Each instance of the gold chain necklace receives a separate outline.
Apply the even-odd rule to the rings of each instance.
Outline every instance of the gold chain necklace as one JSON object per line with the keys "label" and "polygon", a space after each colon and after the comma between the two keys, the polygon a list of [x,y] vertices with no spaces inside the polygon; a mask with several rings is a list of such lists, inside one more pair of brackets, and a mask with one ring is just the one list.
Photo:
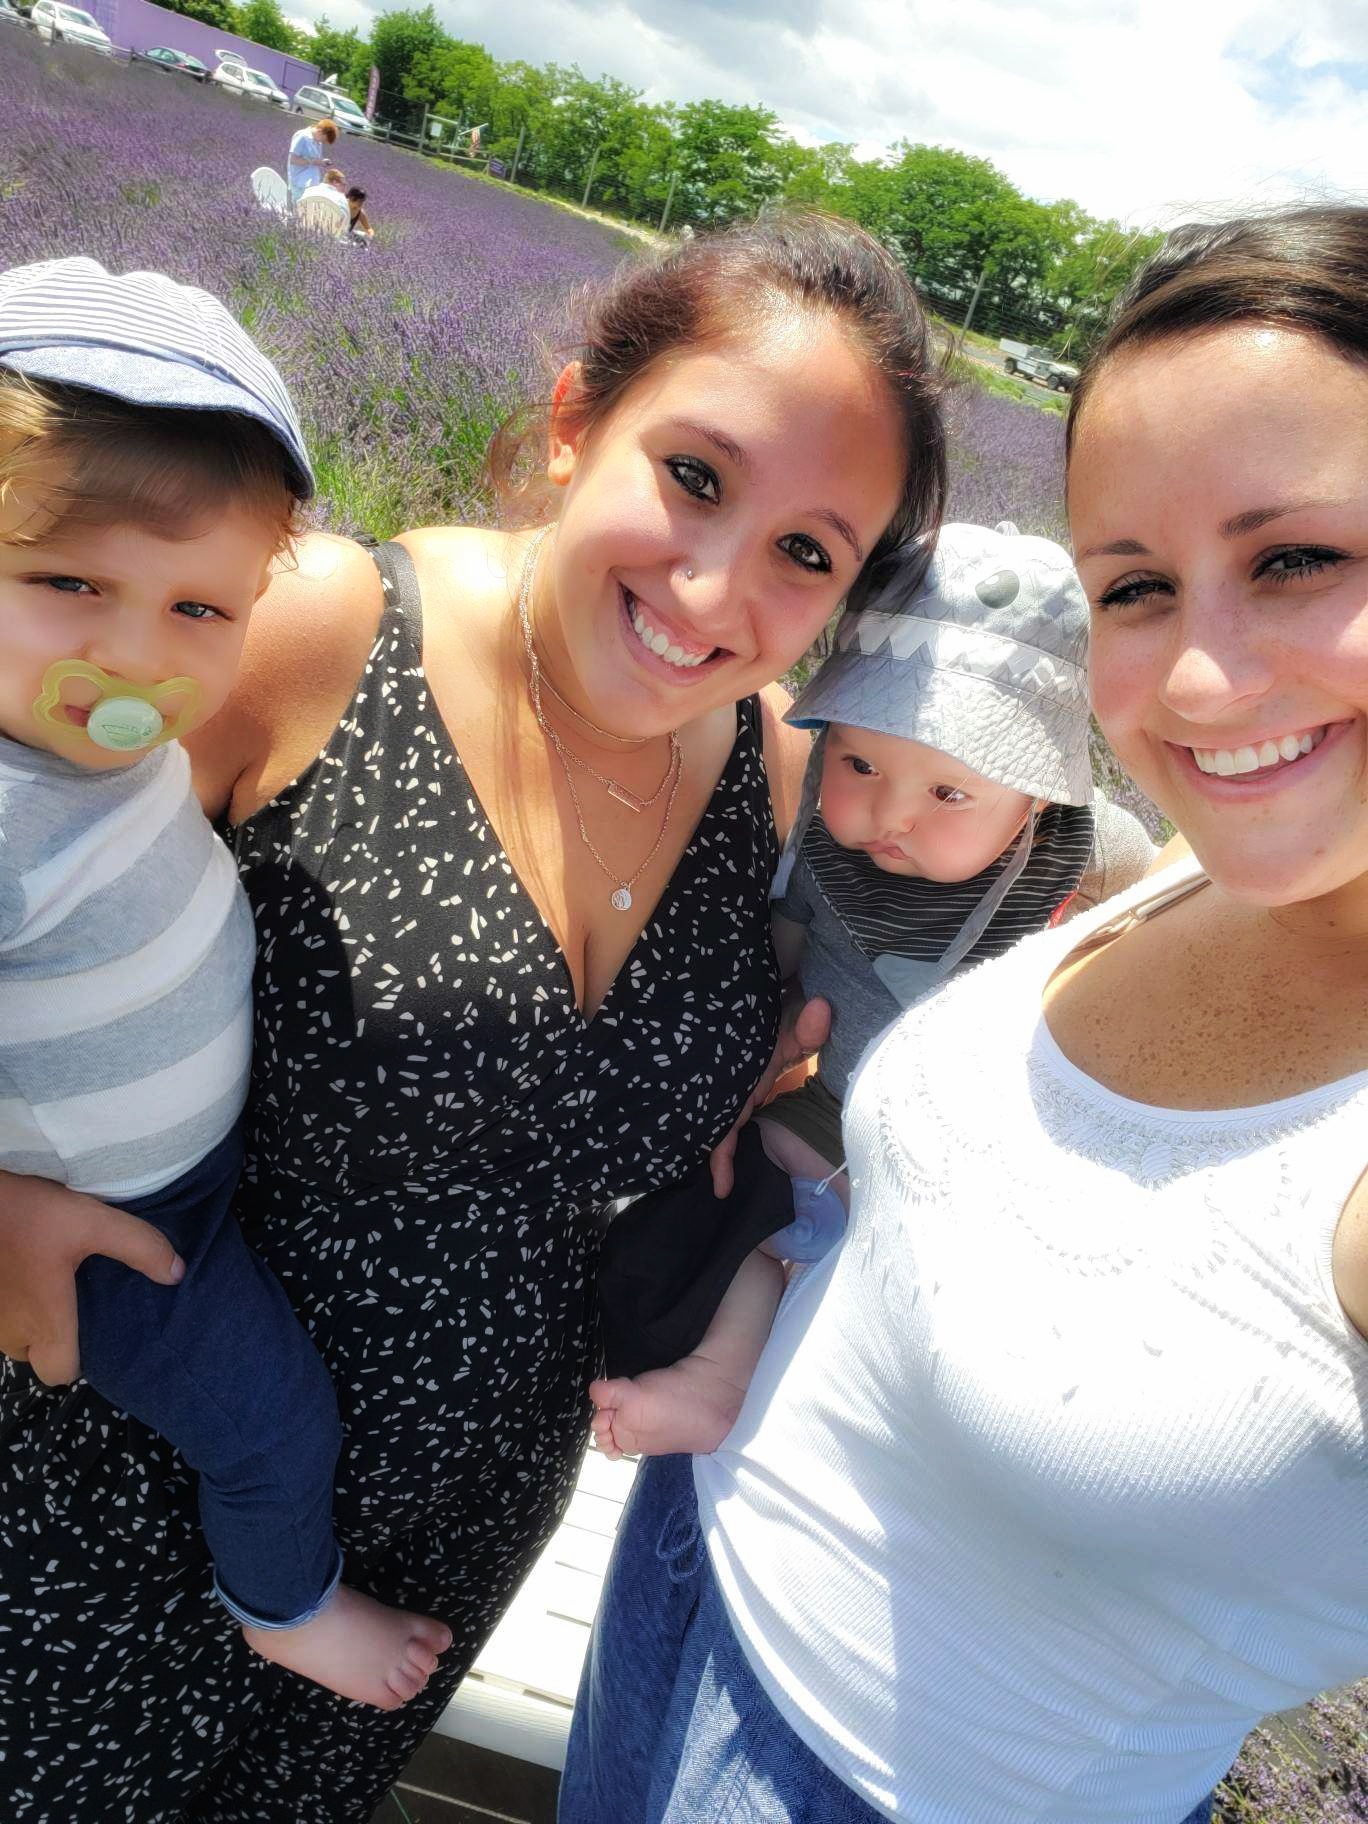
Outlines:
{"label": "gold chain necklace", "polygon": [[540,680],[542,686],[552,694],[571,717],[594,735],[604,740],[619,743],[625,748],[634,749],[645,746],[653,737],[624,737],[601,728],[575,709],[555,686],[553,682],[543,673]]}
{"label": "gold chain necklace", "polygon": [[[617,884],[609,899],[614,909],[625,912],[633,907],[631,888],[650,867],[663,842],[682,777],[682,751],[676,732],[669,731],[669,760],[665,775],[650,798],[643,798],[597,770],[566,746],[548,721],[541,705],[542,673],[533,642],[530,619],[530,597],[537,553],[546,534],[545,529],[534,538],[527,554],[520,584],[517,607],[529,668],[529,695],[537,724],[561,763],[577,821],[580,840],[605,875]],[[650,851],[635,872],[624,878],[604,860],[589,836],[571,766],[577,766],[606,787],[610,796],[636,813],[655,804],[668,784],[669,790],[661,825]],[[589,728],[596,726],[581,718]],[[548,687],[559,696],[548,680]]]}

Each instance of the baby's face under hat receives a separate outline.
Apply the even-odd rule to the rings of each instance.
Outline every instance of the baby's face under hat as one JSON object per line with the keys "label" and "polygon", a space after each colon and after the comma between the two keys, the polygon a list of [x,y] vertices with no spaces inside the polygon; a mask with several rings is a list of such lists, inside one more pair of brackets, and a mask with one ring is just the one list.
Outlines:
{"label": "baby's face under hat", "polygon": [[919,547],[896,552],[860,579],[837,630],[836,648],[798,698],[786,720],[809,728],[835,721],[922,743],[958,760],[975,773],[1036,798],[1078,805],[1091,802],[1090,721],[1086,667],[1089,611],[1086,597],[1068,554],[1050,540],[1022,535],[1008,521],[993,529],[954,523],[943,527],[930,561]]}

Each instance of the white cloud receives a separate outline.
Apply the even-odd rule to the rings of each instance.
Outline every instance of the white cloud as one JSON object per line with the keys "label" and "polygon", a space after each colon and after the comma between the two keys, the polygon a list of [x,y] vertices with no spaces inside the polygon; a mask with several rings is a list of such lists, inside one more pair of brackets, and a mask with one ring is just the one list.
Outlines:
{"label": "white cloud", "polygon": [[[493,10],[476,0],[436,0],[438,16],[452,33],[486,44],[497,57],[569,63],[626,80],[652,100],[715,98],[770,106],[801,142],[851,141],[866,155],[901,138],[947,144],[991,159],[1028,194],[1047,199],[1070,195],[1091,211],[1135,223],[1162,223],[1300,196],[1349,193],[1360,185],[1368,131],[1368,11],[1343,0],[1303,0],[1294,21],[1285,0],[1053,0],[801,0],[520,0]],[[325,10],[338,25],[367,22],[364,0],[298,0],[304,11]]]}
{"label": "white cloud", "polygon": [[[311,27],[325,15],[330,26],[341,31],[354,28],[364,37],[368,36],[378,13],[389,8],[373,6],[362,0],[294,0],[304,23]],[[292,23],[300,23],[300,18],[292,18]]]}

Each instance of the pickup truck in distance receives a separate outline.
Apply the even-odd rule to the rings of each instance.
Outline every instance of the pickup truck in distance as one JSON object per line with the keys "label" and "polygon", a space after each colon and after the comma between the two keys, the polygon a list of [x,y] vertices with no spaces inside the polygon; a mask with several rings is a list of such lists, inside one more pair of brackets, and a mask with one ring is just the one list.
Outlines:
{"label": "pickup truck in distance", "polygon": [[1003,354],[1005,372],[1040,384],[1058,392],[1069,393],[1073,391],[1079,376],[1079,369],[1074,365],[1057,360],[1045,349],[1002,338],[998,344]]}

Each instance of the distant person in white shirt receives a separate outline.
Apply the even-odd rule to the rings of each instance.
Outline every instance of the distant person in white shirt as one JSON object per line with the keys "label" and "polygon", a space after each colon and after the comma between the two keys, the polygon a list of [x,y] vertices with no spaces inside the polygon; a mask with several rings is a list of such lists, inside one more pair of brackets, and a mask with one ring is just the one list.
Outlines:
{"label": "distant person in white shirt", "polygon": [[351,225],[351,212],[346,193],[347,187],[344,174],[335,167],[330,167],[325,171],[322,181],[308,185],[295,199],[295,208],[297,212],[307,203],[319,199],[337,211],[341,225],[339,232],[348,232]]}
{"label": "distant person in white shirt", "polygon": [[323,180],[331,161],[331,149],[338,138],[338,128],[333,120],[321,119],[295,133],[290,144],[287,173],[292,203],[297,205],[308,187],[317,185]]}

